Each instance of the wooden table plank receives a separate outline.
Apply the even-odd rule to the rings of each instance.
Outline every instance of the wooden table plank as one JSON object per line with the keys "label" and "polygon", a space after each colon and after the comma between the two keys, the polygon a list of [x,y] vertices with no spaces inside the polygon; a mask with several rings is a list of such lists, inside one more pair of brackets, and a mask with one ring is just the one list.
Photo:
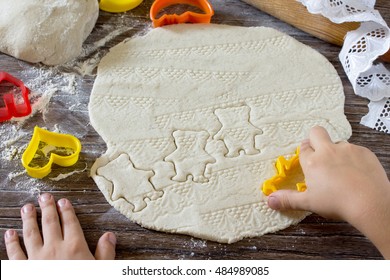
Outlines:
{"label": "wooden table plank", "polygon": [[[6,128],[10,135],[0,135],[0,141],[8,141],[15,135],[24,134],[15,143],[0,145],[2,154],[11,152],[13,147],[16,151],[13,157],[6,159],[2,156],[0,160],[0,259],[7,259],[3,236],[6,229],[15,228],[21,235],[20,207],[28,202],[36,203],[39,192],[51,192],[57,198],[66,197],[71,200],[85,232],[86,239],[92,250],[101,234],[108,230],[114,231],[118,236],[117,259],[380,259],[381,255],[369,240],[347,223],[330,221],[313,214],[297,225],[275,233],[258,238],[249,238],[230,245],[201,240],[183,235],[168,234],[145,229],[131,222],[108,204],[92,179],[88,177],[89,170],[96,158],[105,151],[106,145],[88,122],[87,106],[90,93],[95,76],[85,76],[75,75],[75,82],[79,91],[71,98],[74,103],[68,104],[69,94],[61,89],[54,94],[51,100],[44,121],[43,114],[39,113],[19,127],[8,123],[0,124],[0,129]],[[330,60],[337,70],[344,84],[346,99],[345,111],[354,131],[350,142],[368,147],[377,154],[388,175],[390,174],[390,149],[389,136],[360,125],[360,120],[368,111],[368,101],[355,95],[338,60],[339,47],[325,43],[294,28],[238,0],[217,1],[211,1],[215,11],[213,23],[247,26],[263,26],[272,27],[287,33],[317,50]],[[82,139],[83,151],[80,160],[74,168],[78,170],[88,169],[58,182],[47,179],[35,180],[24,174],[18,175],[23,169],[20,163],[20,156],[30,137],[29,133],[36,124],[52,129],[57,122],[71,124],[84,129],[75,131]],[[146,32],[150,27],[148,11],[152,1],[146,0],[138,8],[124,14],[112,14],[101,12],[95,29],[87,40],[86,45],[96,47],[89,49],[90,55],[82,59],[87,60],[94,56],[101,58],[110,48],[126,38]],[[9,72],[27,82],[43,78],[37,74],[40,70],[48,70],[46,66],[25,63],[0,53],[0,69]],[[386,0],[377,0],[377,7],[386,21],[390,23],[390,8]],[[74,75],[75,67],[69,65],[65,67],[56,67],[60,74],[68,73]],[[100,40],[107,41],[101,47],[95,43]],[[116,31],[117,35],[108,40],[107,36]],[[75,106],[76,110],[70,110],[70,105]],[[56,75],[49,78],[56,81]]]}

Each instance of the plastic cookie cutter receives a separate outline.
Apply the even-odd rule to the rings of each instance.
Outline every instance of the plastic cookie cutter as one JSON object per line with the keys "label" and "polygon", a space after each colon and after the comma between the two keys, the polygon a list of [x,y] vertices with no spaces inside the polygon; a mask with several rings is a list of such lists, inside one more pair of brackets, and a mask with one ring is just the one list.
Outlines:
{"label": "plastic cookie cutter", "polygon": [[5,72],[0,72],[0,122],[6,121],[14,117],[23,117],[28,115],[32,112],[31,106],[28,95],[29,95],[29,90],[24,84],[24,83],[11,75]]}
{"label": "plastic cookie cutter", "polygon": [[304,177],[301,166],[299,160],[299,154],[300,150],[298,146],[295,153],[291,158],[287,159],[282,156],[278,157],[275,165],[277,173],[275,176],[267,180],[263,183],[262,190],[265,195],[270,195],[271,193],[281,189],[295,189],[301,192],[305,191],[307,187],[304,181]]}
{"label": "plastic cookie cutter", "polygon": [[102,10],[108,12],[115,13],[119,13],[128,11],[135,8],[140,5],[143,1],[144,0],[100,0],[99,7]]}
{"label": "plastic cookie cutter", "polygon": [[22,156],[22,163],[30,176],[36,178],[42,178],[48,175],[51,171],[52,165],[55,164],[65,167],[74,165],[78,161],[81,148],[81,142],[75,137],[68,134],[62,134],[48,131],[36,126],[31,140]]}
{"label": "plastic cookie cutter", "polygon": [[[150,13],[150,17],[153,23],[153,27],[160,27],[165,25],[185,23],[210,23],[211,18],[214,14],[213,8],[210,3],[206,0],[156,0],[151,7]],[[187,11],[179,15],[177,14],[165,14],[158,18],[157,17],[160,11],[169,6],[175,5],[178,4],[185,4],[189,5],[194,6],[202,10],[205,13],[200,13],[189,11]]]}

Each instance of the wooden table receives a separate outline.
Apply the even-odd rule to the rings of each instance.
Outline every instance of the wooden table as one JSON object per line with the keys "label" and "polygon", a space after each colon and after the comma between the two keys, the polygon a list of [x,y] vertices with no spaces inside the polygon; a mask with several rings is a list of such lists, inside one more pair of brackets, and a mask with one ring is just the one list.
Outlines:
{"label": "wooden table", "polygon": [[[41,65],[28,64],[0,53],[0,70],[7,71],[18,77],[39,92],[40,88],[35,82],[43,81],[42,90],[54,92],[44,112],[39,112],[22,124],[8,123],[0,124],[1,167],[0,172],[0,259],[7,259],[3,236],[6,229],[15,228],[21,236],[22,223],[20,217],[20,207],[28,202],[36,203],[38,194],[42,192],[50,192],[58,199],[64,196],[72,201],[85,233],[86,238],[92,251],[101,234],[106,231],[114,231],[118,236],[117,259],[380,259],[381,256],[372,243],[347,223],[327,220],[313,214],[297,225],[275,233],[256,238],[245,239],[239,242],[229,245],[200,240],[189,236],[169,234],[147,230],[131,222],[108,204],[92,179],[88,176],[90,168],[96,158],[105,151],[105,144],[89,123],[87,106],[94,79],[93,75],[82,76],[77,74],[74,66],[94,57],[99,58],[105,54],[109,48],[129,37],[143,33],[150,27],[148,11],[152,1],[147,0],[134,10],[124,14],[112,14],[101,12],[97,25],[85,45],[89,47],[89,52],[70,66],[51,68]],[[368,101],[355,95],[338,60],[339,47],[325,43],[294,28],[238,0],[216,1],[211,1],[215,10],[214,23],[247,26],[269,26],[285,32],[322,53],[333,63],[342,79],[345,89],[346,99],[345,112],[353,128],[352,143],[366,146],[376,153],[389,175],[390,171],[390,151],[389,136],[358,124],[361,118],[366,114]],[[20,157],[35,125],[46,127],[50,130],[64,129],[80,138],[83,144],[83,150],[80,161],[71,169],[81,171],[60,181],[53,181],[49,179],[35,180],[22,173],[23,169],[20,162]],[[386,21],[390,23],[390,7],[387,0],[377,0],[377,7]]]}

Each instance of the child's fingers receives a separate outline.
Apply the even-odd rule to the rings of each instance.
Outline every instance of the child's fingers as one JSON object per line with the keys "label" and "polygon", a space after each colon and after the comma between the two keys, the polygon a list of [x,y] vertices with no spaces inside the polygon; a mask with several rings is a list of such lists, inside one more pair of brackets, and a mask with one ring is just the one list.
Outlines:
{"label": "child's fingers", "polygon": [[6,231],[4,236],[6,249],[9,260],[26,260],[27,258],[21,247],[19,240],[18,234],[15,230],[11,229]]}
{"label": "child's fingers", "polygon": [[269,207],[275,210],[308,210],[309,206],[307,202],[307,198],[306,197],[305,192],[300,192],[293,190],[280,190],[271,194],[268,198],[268,203]]}
{"label": "child's fingers", "polygon": [[313,155],[314,151],[312,147],[309,139],[306,139],[302,141],[300,148],[299,159],[301,167],[302,165],[302,170],[305,171],[309,161],[310,157]]}
{"label": "child's fingers", "polygon": [[58,208],[58,212],[60,216],[62,227],[64,240],[77,238],[84,239],[84,235],[80,224],[73,207],[69,200],[62,198],[57,202]]}
{"label": "child's fingers", "polygon": [[309,139],[304,139],[306,140],[303,140],[300,146],[300,150],[299,155],[301,165],[303,160],[304,162],[306,158],[311,155],[314,151],[312,147]]}
{"label": "child's fingers", "polygon": [[44,243],[50,244],[54,242],[63,240],[62,232],[60,223],[54,198],[53,196],[47,193],[41,194],[38,200],[42,211],[42,231]]}
{"label": "child's fingers", "polygon": [[33,204],[27,204],[22,207],[21,211],[21,215],[23,224],[23,237],[25,246],[28,253],[33,252],[41,248],[43,244],[41,234],[38,226],[36,210]]}
{"label": "child's fingers", "polygon": [[310,131],[310,137],[309,135],[310,141],[311,147],[312,147],[314,151],[320,147],[324,145],[333,144],[333,143],[326,129],[320,126],[314,126]]}
{"label": "child's fingers", "polygon": [[115,258],[116,237],[112,232],[107,232],[101,236],[99,240],[96,248],[95,257],[98,260],[114,260]]}
{"label": "child's fingers", "polygon": [[306,139],[302,141],[300,147],[300,151],[301,153],[307,151],[313,151],[313,150],[311,146],[310,140],[308,139]]}

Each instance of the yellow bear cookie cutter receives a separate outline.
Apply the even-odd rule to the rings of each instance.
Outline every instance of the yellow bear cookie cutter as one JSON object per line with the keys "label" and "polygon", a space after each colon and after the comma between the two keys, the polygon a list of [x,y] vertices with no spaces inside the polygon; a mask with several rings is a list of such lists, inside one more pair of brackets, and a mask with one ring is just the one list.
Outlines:
{"label": "yellow bear cookie cutter", "polygon": [[287,159],[282,156],[278,157],[275,164],[277,174],[271,178],[265,181],[262,186],[262,192],[267,196],[276,191],[281,189],[292,188],[285,187],[295,184],[297,190],[301,192],[306,191],[307,187],[304,181],[304,176],[300,164],[299,157],[300,150],[298,146],[295,153],[291,158]]}
{"label": "yellow bear cookie cutter", "polygon": [[[51,171],[52,165],[55,164],[65,167],[71,166],[75,164],[78,160],[81,149],[81,144],[79,140],[75,137],[71,135],[67,134],[62,134],[48,131],[37,126],[36,126],[31,140],[27,147],[22,156],[22,163],[24,167],[27,171],[28,175],[35,178],[42,178],[48,175]],[[59,155],[55,153],[50,153],[50,157],[48,162],[45,165],[36,167],[31,166],[31,163],[39,150],[40,143],[44,142],[47,146],[48,145],[55,147],[59,147],[67,149],[71,151],[70,155]]]}

